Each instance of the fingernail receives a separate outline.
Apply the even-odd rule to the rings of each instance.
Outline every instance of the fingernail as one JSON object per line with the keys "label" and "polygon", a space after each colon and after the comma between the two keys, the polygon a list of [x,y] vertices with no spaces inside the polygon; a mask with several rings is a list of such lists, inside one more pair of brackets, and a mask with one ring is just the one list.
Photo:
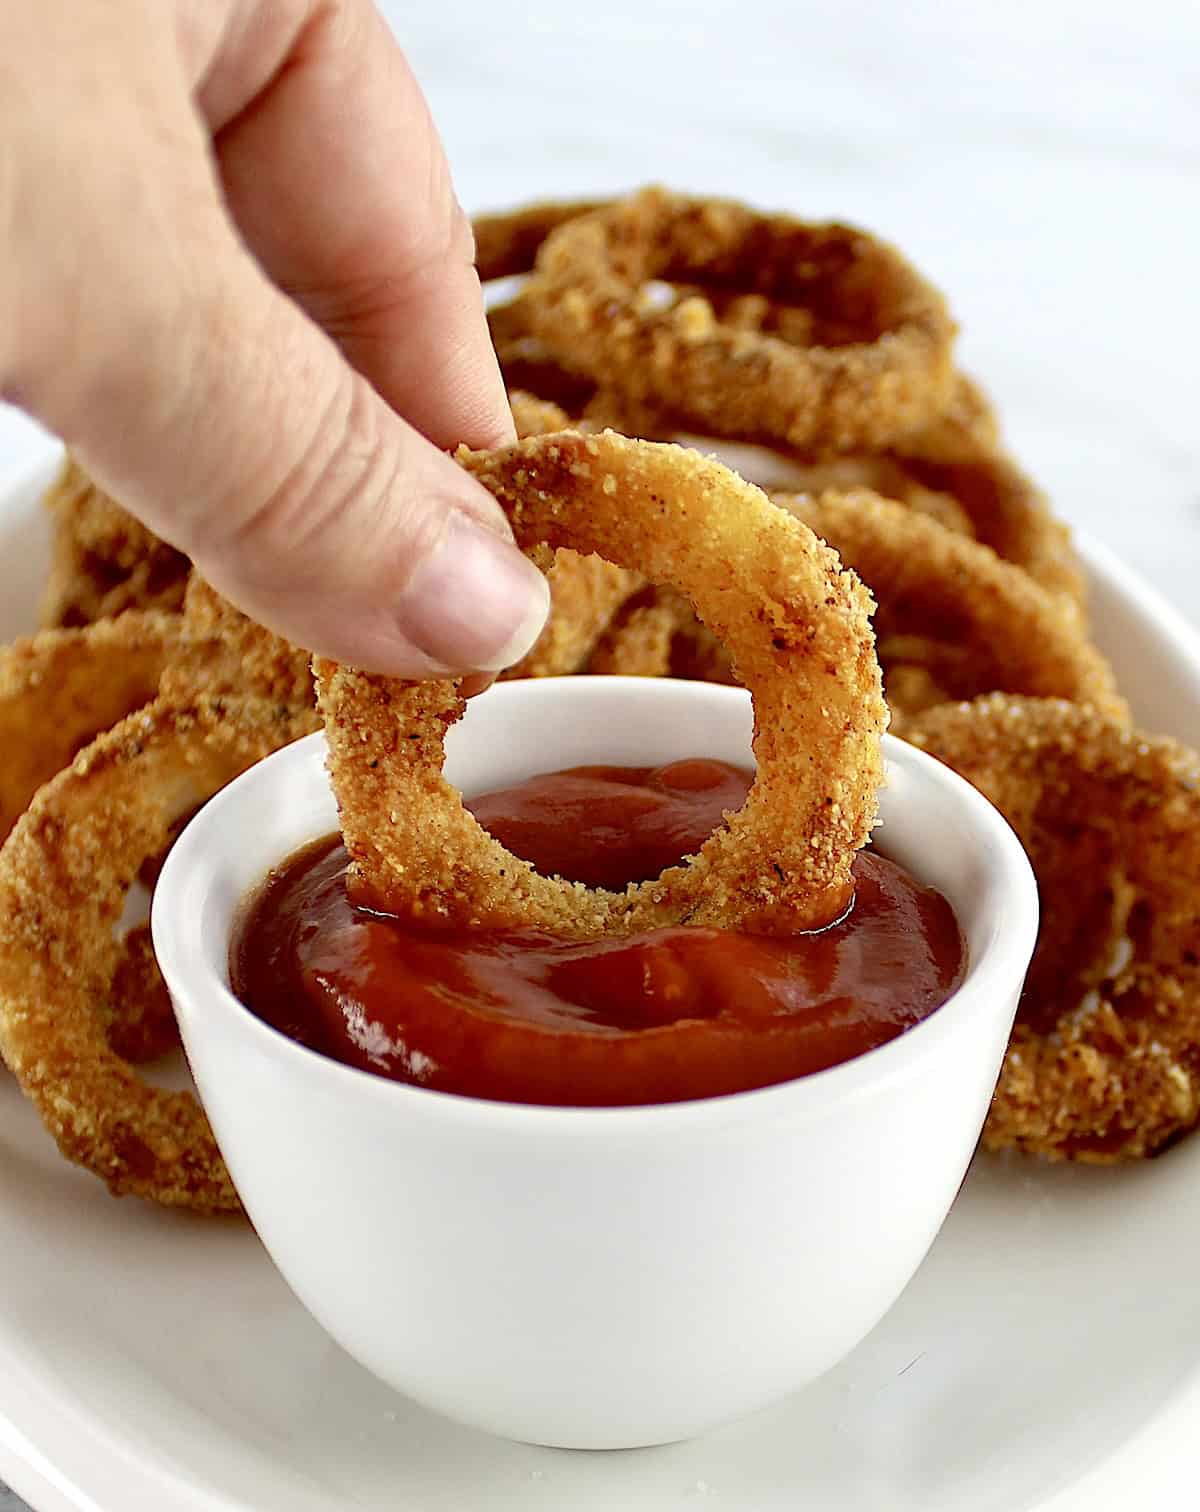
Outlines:
{"label": "fingernail", "polygon": [[549,589],[544,575],[514,547],[456,510],[434,552],[420,563],[404,588],[396,612],[403,633],[418,649],[449,670],[501,671],[524,656],[542,632],[549,610]]}

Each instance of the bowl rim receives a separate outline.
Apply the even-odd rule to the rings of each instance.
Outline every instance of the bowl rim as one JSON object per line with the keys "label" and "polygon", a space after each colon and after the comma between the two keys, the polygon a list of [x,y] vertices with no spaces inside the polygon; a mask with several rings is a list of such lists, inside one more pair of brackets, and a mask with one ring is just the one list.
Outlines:
{"label": "bowl rim", "polygon": [[[994,898],[988,937],[957,989],[934,1013],[884,1044],[826,1069],[762,1087],[677,1102],[596,1107],[513,1103],[416,1086],[350,1066],[289,1038],[247,1009],[215,968],[201,928],[202,909],[175,906],[197,863],[216,870],[216,860],[205,860],[205,846],[231,796],[273,779],[283,765],[324,763],[324,734],[320,730],[272,753],[242,774],[205,804],[173,844],[158,879],[151,905],[151,939],[174,1006],[177,992],[204,1000],[204,1026],[216,1028],[217,1016],[315,1093],[349,1089],[357,1097],[470,1127],[533,1128],[555,1136],[659,1132],[706,1123],[741,1122],[750,1117],[817,1118],[834,1105],[872,1095],[913,1071],[981,1014],[1010,1012],[1036,942],[1039,911],[1037,883],[1022,844],[998,810],[959,775],[921,750],[889,734],[883,737],[885,763],[940,786],[969,817],[975,834],[986,840],[993,860],[986,889]],[[618,684],[636,701],[655,687],[655,698],[691,696],[662,690],[702,690],[708,699],[745,701],[744,689],[711,684],[615,677],[522,679],[498,684],[480,698],[509,698],[532,686],[548,694],[557,683],[607,694]]]}

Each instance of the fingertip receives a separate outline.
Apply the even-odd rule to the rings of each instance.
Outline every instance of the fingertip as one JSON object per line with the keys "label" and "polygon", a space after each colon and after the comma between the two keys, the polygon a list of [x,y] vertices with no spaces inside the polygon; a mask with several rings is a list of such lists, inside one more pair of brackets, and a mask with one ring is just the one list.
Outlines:
{"label": "fingertip", "polygon": [[462,697],[469,700],[488,690],[496,683],[498,674],[480,672],[469,674],[464,677],[460,684],[460,692]]}
{"label": "fingertip", "polygon": [[399,634],[436,663],[455,670],[498,672],[520,660],[539,638],[550,612],[550,594],[546,578],[517,548],[461,512],[453,511],[437,544],[414,566],[394,610]]}

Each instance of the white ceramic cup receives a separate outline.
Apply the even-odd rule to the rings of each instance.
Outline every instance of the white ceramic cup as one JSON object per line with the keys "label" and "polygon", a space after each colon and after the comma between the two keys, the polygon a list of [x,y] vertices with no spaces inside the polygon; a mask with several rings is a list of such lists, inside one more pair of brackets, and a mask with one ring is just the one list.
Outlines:
{"label": "white ceramic cup", "polygon": [[[459,1097],[386,1081],[301,1048],[255,1018],[230,994],[227,956],[232,926],[247,892],[300,845],[337,828],[319,735],[268,758],[221,793],[193,821],[171,851],[153,898],[153,936],[198,1088],[247,1211],[270,1254],[301,1301],[350,1355],[421,1404],[502,1436],[561,1447],[631,1447],[685,1438],[769,1403],[827,1371],[865,1336],[905,1288],[945,1218],[977,1141],[1037,932],[1036,886],[1022,848],[999,814],[960,778],[913,748],[889,739],[880,847],[951,901],[969,945],[969,972],[959,991],[936,1013],[892,1042],[838,1067],[766,1089],[672,1105],[592,1109],[521,1106]],[[585,763],[657,764],[694,755],[747,763],[752,723],[749,697],[739,689],[661,680],[576,678],[504,683],[476,700],[447,740],[447,776],[470,795],[539,773]]]}

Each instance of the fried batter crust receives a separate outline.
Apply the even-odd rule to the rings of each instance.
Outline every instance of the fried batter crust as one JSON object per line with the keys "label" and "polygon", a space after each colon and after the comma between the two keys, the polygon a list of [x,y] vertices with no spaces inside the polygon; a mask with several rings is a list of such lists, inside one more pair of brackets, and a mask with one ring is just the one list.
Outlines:
{"label": "fried batter crust", "polygon": [[184,708],[155,703],[103,734],[37,795],[0,852],[0,1052],[66,1157],[97,1174],[115,1195],[130,1193],[202,1212],[237,1211],[238,1200],[200,1105],[191,1093],[162,1091],[145,1083],[108,1042],[109,1006],[119,971],[135,969],[113,932],[142,861],[164,848],[175,822],[293,734],[277,705],[251,700],[200,699]]}
{"label": "fried batter crust", "polygon": [[47,627],[79,627],[135,608],[177,612],[181,606],[190,565],[186,557],[158,537],[100,489],[70,457],[43,501],[52,518],[52,562],[42,604],[41,621]]}
{"label": "fried batter crust", "polygon": [[757,777],[746,803],[689,863],[617,895],[542,876],[486,835],[442,776],[444,733],[464,709],[453,683],[410,684],[318,662],[318,691],[330,746],[330,764],[352,866],[352,885],[396,914],[461,926],[529,923],[579,938],[686,922],[765,930],[817,927],[839,914],[850,893],[850,864],[874,823],[882,771],[880,739],[886,716],[869,622],[870,596],[810,531],[723,467],[683,448],[566,432],[487,453],[459,452],[459,459],[505,507],[519,544],[532,553],[562,547],[601,552],[686,594],[709,627],[732,647],[739,676],[755,697]]}
{"label": "fried batter crust", "polygon": [[933,710],[906,729],[904,736],[957,770],[1000,809],[1023,841],[1037,875],[1042,911],[1039,941],[983,1137],[989,1149],[1014,1148],[1050,1158],[1106,1163],[1153,1154],[1195,1126],[1200,1117],[1200,756],[1170,740],[1130,730],[1072,703],[996,696]]}
{"label": "fried batter crust", "polygon": [[[668,409],[717,434],[775,438],[794,446],[879,449],[935,418],[945,405],[954,381],[951,350],[955,328],[940,294],[892,248],[856,228],[764,215],[732,201],[687,198],[654,188],[560,225],[542,244],[527,293],[534,331],[555,358],[638,402]],[[668,284],[685,285],[684,297],[662,301],[654,296]]]}
{"label": "fried batter crust", "polygon": [[165,700],[183,702],[200,695],[245,695],[273,702],[309,731],[319,728],[312,679],[310,653],[285,640],[237,609],[195,572],[186,596],[178,644],[164,672],[161,688]]}
{"label": "fried batter crust", "polygon": [[101,620],[84,628],[47,630],[0,648],[0,842],[4,839],[39,787],[66,766],[83,745],[155,696],[162,670],[179,643],[178,617],[154,612],[129,611],[114,619]]}
{"label": "fried batter crust", "polygon": [[[557,552],[547,575],[552,603],[545,630],[524,658],[502,674],[502,679],[567,675],[580,671],[617,610],[642,584],[639,576],[600,557],[562,549]],[[570,417],[557,405],[519,390],[508,395],[518,436],[520,440],[572,428]]]}

